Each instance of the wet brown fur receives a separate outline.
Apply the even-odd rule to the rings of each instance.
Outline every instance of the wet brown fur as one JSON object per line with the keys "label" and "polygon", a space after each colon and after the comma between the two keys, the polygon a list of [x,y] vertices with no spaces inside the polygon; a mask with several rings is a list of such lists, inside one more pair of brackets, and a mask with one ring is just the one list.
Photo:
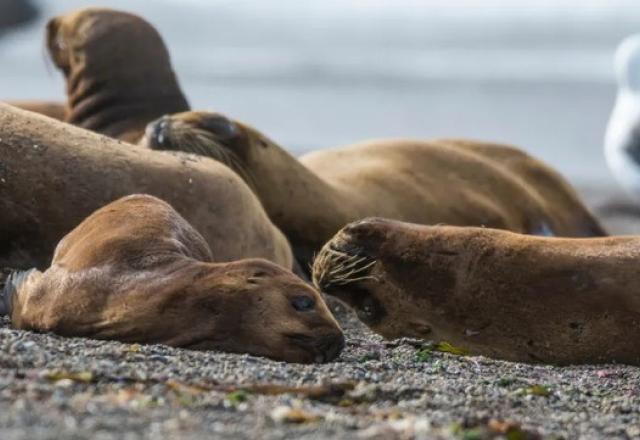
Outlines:
{"label": "wet brown fur", "polygon": [[155,149],[182,150],[211,157],[228,165],[241,175],[259,197],[270,217],[288,236],[298,257],[307,262],[333,234],[349,222],[369,216],[379,216],[424,224],[445,224],[465,226],[484,226],[532,234],[551,233],[558,236],[581,237],[605,235],[604,231],[582,202],[571,186],[557,173],[539,161],[514,147],[462,140],[381,140],[307,154],[297,159],[255,129],[216,113],[186,112],[152,123],[142,143]]}
{"label": "wet brown fur", "polygon": [[313,273],[314,283],[322,290],[340,298],[356,309],[361,319],[373,330],[387,338],[408,336],[447,342],[476,354],[514,361],[568,364],[617,362],[640,365],[640,241],[640,237],[620,237],[581,239],[537,237],[484,228],[418,225],[382,219],[367,219],[347,226],[325,245],[314,264]]}
{"label": "wet brown fur", "polygon": [[[79,336],[128,342],[155,343],[198,349],[213,349],[254,354],[292,362],[309,362],[330,360],[338,354],[343,344],[343,334],[319,293],[290,272],[266,260],[254,259],[214,264],[212,252],[203,237],[165,202],[151,196],[133,195],[118,200],[94,212],[58,244],[51,265],[45,272],[32,272],[26,281],[18,286],[12,300],[11,321],[14,328],[56,333],[65,336]],[[315,302],[313,309],[298,312],[291,303],[292,299],[302,295]]]}

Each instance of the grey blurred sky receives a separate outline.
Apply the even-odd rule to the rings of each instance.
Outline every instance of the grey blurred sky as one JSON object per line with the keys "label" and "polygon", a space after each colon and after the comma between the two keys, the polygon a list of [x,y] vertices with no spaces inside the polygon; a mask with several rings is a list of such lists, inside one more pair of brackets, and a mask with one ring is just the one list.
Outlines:
{"label": "grey blurred sky", "polygon": [[640,31],[640,5],[637,0],[580,1],[576,0],[498,1],[452,0],[345,0],[335,1],[267,0],[115,0],[111,1],[41,0],[43,20],[0,38],[0,96],[6,98],[62,98],[64,87],[58,75],[43,60],[42,30],[45,18],[84,5],[105,5],[139,13],[156,25],[165,37],[183,85],[194,107],[219,110],[254,124],[287,147],[296,152],[377,137],[416,137],[463,136],[518,144],[561,169],[576,181],[610,181],[601,153],[602,136],[615,93],[611,62],[613,50],[623,36]]}

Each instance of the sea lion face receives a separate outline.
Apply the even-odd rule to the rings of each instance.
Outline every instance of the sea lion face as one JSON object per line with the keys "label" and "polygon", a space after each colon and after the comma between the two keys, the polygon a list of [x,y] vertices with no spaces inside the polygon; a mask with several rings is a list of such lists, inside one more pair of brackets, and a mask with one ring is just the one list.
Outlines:
{"label": "sea lion face", "polygon": [[[184,330],[194,332],[185,346],[196,349],[212,348],[264,356],[283,361],[305,363],[330,361],[338,355],[344,346],[344,339],[341,329],[319,293],[290,272],[265,260],[243,260],[226,264],[222,273],[218,271],[198,282],[201,302],[194,302],[190,322]],[[218,323],[211,334],[199,334],[199,325],[194,325],[196,316],[201,316],[205,322],[212,308],[216,310]],[[210,290],[216,291],[215,301],[211,303]]]}
{"label": "sea lion face", "polygon": [[325,245],[314,261],[313,270],[313,282],[319,289],[342,300],[355,309],[359,318],[375,332],[387,338],[411,337],[431,339],[439,338],[437,325],[439,312],[438,290],[436,285],[434,291],[423,291],[418,298],[403,284],[403,280],[410,279],[416,275],[411,273],[411,247],[404,238],[394,227],[397,222],[381,219],[371,218],[349,224]]}
{"label": "sea lion face", "polygon": [[183,151],[213,158],[231,168],[243,178],[247,184],[255,188],[255,183],[250,171],[256,163],[264,164],[275,158],[269,154],[273,148],[274,143],[259,132],[242,123],[231,119],[219,113],[200,111],[191,111],[165,116],[149,124],[140,144],[152,149],[162,150]]}

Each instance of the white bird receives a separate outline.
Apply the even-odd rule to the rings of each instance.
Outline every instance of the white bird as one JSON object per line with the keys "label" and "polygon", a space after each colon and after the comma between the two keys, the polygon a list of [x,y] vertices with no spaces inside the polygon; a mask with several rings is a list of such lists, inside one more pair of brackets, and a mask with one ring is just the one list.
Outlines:
{"label": "white bird", "polygon": [[634,199],[640,201],[640,34],[628,37],[621,42],[616,52],[614,64],[618,85],[617,99],[608,124],[605,139],[605,155],[607,163],[614,176],[624,189],[628,191]]}

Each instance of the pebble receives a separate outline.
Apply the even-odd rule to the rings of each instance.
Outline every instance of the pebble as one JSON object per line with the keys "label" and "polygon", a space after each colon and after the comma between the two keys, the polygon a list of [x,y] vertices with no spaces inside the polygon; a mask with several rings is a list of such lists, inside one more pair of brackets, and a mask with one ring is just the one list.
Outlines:
{"label": "pebble", "polygon": [[[470,358],[435,352],[422,363],[415,358],[423,343],[413,340],[385,341],[370,332],[344,308],[336,314],[347,334],[347,348],[336,362],[319,365],[288,364],[246,355],[196,351],[75,338],[11,330],[6,319],[0,317],[0,436],[1,440],[65,438],[145,439],[162,438],[255,438],[261,435],[272,439],[297,438],[428,438],[449,439],[475,436],[477,426],[485,430],[488,420],[507,420],[543,436],[570,438],[640,437],[640,368],[620,365],[579,366],[562,368],[502,362],[480,357]],[[300,387],[332,383],[353,383],[355,388],[339,399],[323,401],[292,394],[274,395],[249,394],[245,401],[229,405],[228,393],[242,384],[268,383]],[[552,390],[547,396],[522,393],[537,384]],[[69,376],[50,381],[51,372],[68,372]],[[167,386],[169,380],[185,384],[185,389]],[[215,384],[226,385],[230,390],[215,391]]]}

